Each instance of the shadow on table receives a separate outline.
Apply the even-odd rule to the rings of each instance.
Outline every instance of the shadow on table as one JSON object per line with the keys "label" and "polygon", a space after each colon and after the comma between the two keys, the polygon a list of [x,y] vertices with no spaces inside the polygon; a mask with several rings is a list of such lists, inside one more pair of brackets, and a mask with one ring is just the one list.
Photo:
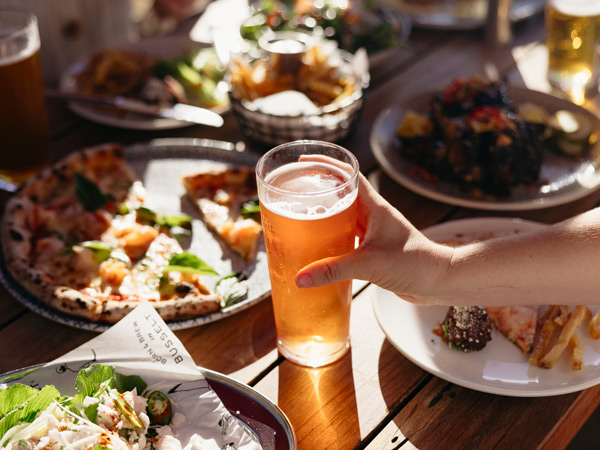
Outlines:
{"label": "shadow on table", "polygon": [[[354,448],[361,440],[354,380],[352,369],[352,349],[343,358],[335,363],[320,369],[308,369],[289,363],[280,364],[279,369],[278,404],[283,410],[288,412],[288,416],[294,428],[299,436],[303,436],[302,448]],[[297,407],[300,401],[303,408]]]}

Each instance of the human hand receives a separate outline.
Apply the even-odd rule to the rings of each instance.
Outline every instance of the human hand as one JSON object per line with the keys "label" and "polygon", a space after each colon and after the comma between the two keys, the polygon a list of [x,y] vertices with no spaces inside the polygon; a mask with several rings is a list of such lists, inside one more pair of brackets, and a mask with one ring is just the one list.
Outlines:
{"label": "human hand", "polygon": [[347,254],[314,262],[300,270],[295,278],[297,286],[303,288],[320,286],[344,280],[357,279],[369,281],[393,292],[408,300],[418,303],[431,302],[423,300],[428,297],[431,285],[439,275],[443,274],[452,256],[452,249],[432,242],[421,233],[397,210],[393,207],[374,190],[362,173],[359,179],[357,234],[361,242],[356,250]]}

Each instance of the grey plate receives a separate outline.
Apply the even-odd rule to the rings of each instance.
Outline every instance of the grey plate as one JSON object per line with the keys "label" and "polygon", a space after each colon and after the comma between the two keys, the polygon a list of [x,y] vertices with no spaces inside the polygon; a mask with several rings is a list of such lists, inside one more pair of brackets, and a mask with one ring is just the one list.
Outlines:
{"label": "grey plate", "polygon": [[[238,420],[246,430],[259,440],[264,450],[293,450],[297,448],[296,438],[292,426],[284,412],[267,398],[255,389],[228,376],[211,370],[198,367],[225,406]],[[62,365],[46,366],[38,365],[13,371],[0,375],[0,383],[12,384],[17,383],[28,384],[37,388],[48,384],[57,385],[59,378],[69,378],[68,383],[61,379],[62,385],[73,386],[76,374],[84,366],[73,369]],[[75,394],[61,387],[60,391],[67,395]]]}
{"label": "grey plate", "polygon": [[[376,120],[371,131],[370,141],[373,154],[384,171],[397,182],[419,194],[443,202],[460,206],[489,210],[529,210],[545,208],[570,202],[588,195],[600,186],[600,144],[596,144],[589,154],[580,159],[572,159],[558,155],[550,151],[544,151],[540,176],[540,180],[544,180],[540,185],[520,186],[513,189],[509,197],[500,199],[476,197],[452,184],[440,181],[433,183],[415,174],[415,165],[407,160],[400,154],[395,131],[405,111],[411,109],[422,113],[426,112],[433,93],[425,93],[382,111]],[[581,113],[591,120],[596,131],[600,133],[600,120],[588,111],[566,100],[545,93],[510,86],[508,92],[515,105],[529,102],[542,106],[551,114],[558,110],[566,110]]]}
{"label": "grey plate", "polygon": [[[270,284],[264,242],[261,237],[255,259],[249,262],[229,249],[210,231],[206,229],[195,206],[185,195],[185,191],[181,183],[181,177],[187,173],[192,173],[218,164],[255,165],[259,156],[249,153],[236,152],[232,143],[202,139],[181,139],[159,139],[144,143],[133,145],[127,148],[127,159],[143,182],[147,193],[147,206],[160,213],[171,215],[185,213],[192,217],[192,239],[188,251],[195,253],[212,267],[222,276],[242,271],[248,275],[249,292],[246,300],[223,310],[192,319],[168,322],[170,329],[175,330],[189,328],[216,321],[244,310],[268,297],[270,293]],[[102,323],[96,323],[56,311],[38,299],[22,287],[7,271],[2,257],[0,264],[0,281],[17,300],[35,312],[47,318],[70,326],[99,332],[107,329],[110,325]],[[212,289],[219,277],[203,277],[203,282]]]}
{"label": "grey plate", "polygon": [[[466,30],[479,28],[484,26],[486,22],[486,12],[485,3],[489,0],[480,0],[478,5],[485,8],[473,8],[469,11],[464,10],[469,3],[452,1],[436,2],[429,2],[421,1],[419,5],[415,5],[414,1],[410,3],[401,0],[396,9],[406,14],[411,20],[414,27],[445,30]],[[516,22],[527,19],[543,11],[546,0],[513,0],[511,5],[510,20]]]}

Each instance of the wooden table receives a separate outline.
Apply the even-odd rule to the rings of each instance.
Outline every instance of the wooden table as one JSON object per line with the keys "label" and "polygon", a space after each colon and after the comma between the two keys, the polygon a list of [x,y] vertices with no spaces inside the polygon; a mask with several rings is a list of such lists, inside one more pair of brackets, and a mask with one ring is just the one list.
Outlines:
{"label": "wooden table", "polygon": [[[276,350],[271,300],[266,300],[238,314],[210,324],[175,332],[199,365],[229,375],[259,390],[279,406],[289,418],[295,430],[299,449],[422,449],[459,448],[545,449],[564,448],[600,402],[600,386],[565,395],[537,398],[517,398],[487,394],[453,385],[424,371],[405,358],[386,339],[376,321],[371,304],[372,285],[357,290],[352,304],[351,351],[339,362],[319,370],[309,370],[287,362]],[[546,55],[542,17],[535,17],[514,27],[515,39],[510,48],[492,50],[484,47],[482,30],[465,32],[414,30],[407,48],[394,49],[371,58],[372,83],[357,131],[342,144],[358,155],[363,173],[370,173],[378,168],[369,146],[369,135],[374,119],[383,108],[408,98],[416,93],[444,85],[457,76],[485,75],[492,76],[504,75],[514,84],[540,90],[548,89],[545,77]],[[0,287],[0,373],[53,359],[94,337],[96,333],[73,328],[48,320],[27,309]],[[128,131],[95,124],[78,117],[62,105],[48,104],[55,159],[89,145],[112,141],[128,144],[163,137],[201,137],[235,142],[245,141],[231,113],[225,114],[225,125],[219,129],[200,126],[171,131]],[[478,216],[510,216],[553,223],[594,207],[600,199],[600,191],[569,204],[535,211],[488,212],[456,207],[424,198],[401,187],[384,175],[380,179],[383,194],[419,228],[454,219]],[[600,103],[594,99],[585,106],[598,113]]]}

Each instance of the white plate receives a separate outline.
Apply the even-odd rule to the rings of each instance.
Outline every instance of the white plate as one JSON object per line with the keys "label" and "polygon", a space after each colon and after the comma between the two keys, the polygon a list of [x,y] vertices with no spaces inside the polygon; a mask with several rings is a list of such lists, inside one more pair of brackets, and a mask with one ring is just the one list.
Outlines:
{"label": "white plate", "polygon": [[[600,383],[600,342],[592,339],[582,327],[578,334],[585,346],[582,370],[572,371],[567,350],[552,369],[544,369],[530,365],[526,357],[515,345],[493,328],[492,339],[482,351],[466,353],[451,349],[433,332],[444,319],[448,307],[436,306],[418,306],[404,301],[391,292],[378,288],[374,292],[373,303],[374,311],[379,324],[390,342],[407,358],[420,367],[438,377],[461,386],[488,393],[521,397],[536,397],[563,394],[582,390]],[[543,227],[541,223],[502,218],[477,218],[449,222],[426,229],[424,233],[433,239],[464,238],[490,232],[499,235],[530,231]],[[593,313],[598,312],[599,307],[590,307]]]}
{"label": "white plate", "polygon": [[[264,450],[295,450],[297,445],[295,434],[291,424],[283,411],[258,391],[226,375],[214,371],[198,367],[210,386],[227,408],[247,431],[259,440]],[[0,375],[0,383],[12,384],[17,383],[27,383],[34,379],[36,388],[47,385],[55,385],[62,383],[66,388],[61,387],[59,391],[65,395],[72,395],[76,393],[69,390],[74,384],[75,378],[79,370],[91,363],[86,361],[85,365],[77,366],[73,368],[62,365],[35,366],[21,369]]]}
{"label": "white plate", "polygon": [[[182,175],[205,169],[210,165],[224,163],[239,165],[254,165],[258,159],[258,155],[236,152],[233,144],[220,141],[201,139],[173,138],[175,139],[160,139],[127,147],[127,159],[144,185],[147,195],[146,206],[162,214],[173,215],[184,213],[192,217],[192,240],[189,251],[197,254],[222,276],[242,271],[248,275],[249,290],[247,299],[225,309],[192,319],[167,322],[171,330],[189,328],[218,320],[246,309],[268,297],[270,293],[270,284],[264,242],[261,237],[254,261],[249,262],[229,249],[210,231],[204,225],[195,206],[186,196],[181,180]],[[45,317],[58,322],[75,327],[99,332],[107,329],[109,325],[71,316],[55,310],[39,300],[20,285],[7,270],[0,252],[0,281],[15,298],[27,307]],[[203,281],[211,290],[219,277],[203,277]]]}
{"label": "white plate", "polygon": [[[161,130],[187,127],[194,124],[173,119],[151,117],[129,112],[104,109],[91,105],[80,103],[70,103],[70,107],[74,112],[91,121],[120,128],[147,130]],[[132,51],[167,59],[183,55],[194,50],[210,47],[210,45],[194,41],[184,37],[169,37],[163,38],[147,39],[117,48],[121,50]],[[79,92],[75,76],[85,68],[89,59],[89,55],[79,60],[69,67],[60,79],[59,90],[63,92]],[[220,115],[229,109],[229,105],[214,107],[210,109]]]}
{"label": "white plate", "polygon": [[[529,210],[550,207],[570,202],[588,195],[600,186],[600,143],[596,144],[589,154],[577,160],[561,156],[548,150],[544,151],[541,171],[539,179],[544,180],[541,185],[519,186],[513,188],[509,197],[490,200],[476,197],[472,194],[461,190],[458,186],[438,180],[435,184],[415,174],[416,165],[403,157],[399,152],[396,130],[406,110],[410,109],[425,113],[433,93],[426,93],[382,111],[374,123],[371,133],[370,142],[373,153],[380,166],[390,177],[405,187],[423,196],[454,205],[489,210]],[[591,120],[596,130],[600,133],[600,120],[588,111],[568,101],[540,92],[510,86],[508,92],[515,105],[529,102],[542,106],[551,114],[558,110],[566,110],[579,112]]]}

